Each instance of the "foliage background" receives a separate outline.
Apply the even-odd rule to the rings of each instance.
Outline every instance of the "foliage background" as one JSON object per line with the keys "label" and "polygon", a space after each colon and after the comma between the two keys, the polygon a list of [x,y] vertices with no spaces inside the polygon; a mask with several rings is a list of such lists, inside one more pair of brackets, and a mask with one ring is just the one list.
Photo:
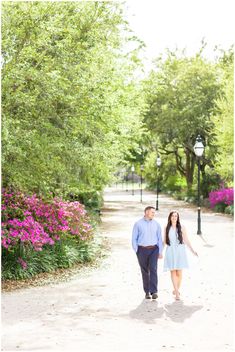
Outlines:
{"label": "foliage background", "polygon": [[[2,147],[3,185],[47,195],[51,192],[65,196],[68,192],[76,193],[88,190],[100,191],[112,176],[112,172],[130,143],[129,136],[140,133],[141,125],[140,117],[143,105],[140,88],[134,81],[134,74],[139,62],[136,52],[141,43],[132,37],[123,18],[121,5],[116,2],[4,2],[2,6],[2,48],[3,56],[2,87]],[[129,52],[122,51],[123,46],[127,41],[134,42],[134,48]]]}
{"label": "foliage background", "polygon": [[[193,149],[197,134],[201,135],[206,149],[200,161],[201,171],[201,195],[205,200],[212,199],[214,209],[233,214],[233,160],[234,130],[233,122],[234,108],[234,57],[233,48],[225,52],[217,50],[217,58],[213,61],[203,58],[204,42],[198,53],[190,57],[185,55],[184,50],[167,51],[155,59],[153,70],[146,74],[139,56],[145,44],[131,32],[125,19],[123,3],[113,1],[79,1],[69,2],[31,1],[4,1],[2,7],[2,186],[14,194],[21,193],[30,198],[33,194],[44,199],[51,207],[56,197],[69,202],[80,201],[93,213],[102,207],[102,192],[103,188],[118,178],[127,180],[131,178],[131,165],[135,166],[135,180],[139,180],[142,164],[144,168],[143,174],[148,188],[156,190],[158,179],[162,191],[188,201],[195,202],[197,183],[197,161]],[[69,267],[75,263],[94,259],[95,237],[92,246],[90,240],[75,241],[70,232],[65,234],[62,242],[47,246],[41,251],[25,251],[28,244],[20,237],[14,248],[3,246],[3,278],[22,278],[63,267]],[[19,209],[7,213],[4,219],[2,243],[8,245],[5,237],[17,230],[18,236],[22,236],[20,220],[28,224],[27,214],[23,216],[23,205],[16,202],[11,209]],[[156,159],[160,154],[162,161],[161,167],[157,170]],[[81,221],[75,215],[71,213],[71,221]],[[32,223],[31,233],[38,226]]]}

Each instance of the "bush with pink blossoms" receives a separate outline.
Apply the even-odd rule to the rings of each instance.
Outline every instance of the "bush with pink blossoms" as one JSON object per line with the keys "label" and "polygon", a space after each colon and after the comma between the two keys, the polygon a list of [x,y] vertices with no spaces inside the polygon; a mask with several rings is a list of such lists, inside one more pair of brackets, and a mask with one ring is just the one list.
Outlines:
{"label": "bush with pink blossoms", "polygon": [[232,188],[223,188],[216,191],[213,191],[209,193],[209,198],[210,206],[215,209],[215,210],[224,212],[227,207],[232,207],[234,203],[234,189]]}
{"label": "bush with pink blossoms", "polygon": [[[68,267],[78,262],[89,260],[90,256],[87,253],[91,245],[94,231],[84,206],[78,202],[66,202],[59,199],[44,200],[36,195],[30,196],[24,194],[20,192],[15,192],[5,189],[2,193],[2,233],[1,237],[2,245],[2,256],[3,278],[19,278],[30,277],[41,271],[49,271],[59,267]],[[7,267],[8,274],[4,271]]]}
{"label": "bush with pink blossoms", "polygon": [[2,197],[2,246],[6,248],[17,246],[21,242],[24,246],[31,245],[34,250],[41,250],[44,245],[48,244],[52,245],[63,236],[73,235],[82,240],[89,240],[92,236],[92,228],[83,205],[78,202],[66,202],[56,199],[46,202],[35,195],[31,196],[26,196],[19,192],[15,193],[4,190]]}

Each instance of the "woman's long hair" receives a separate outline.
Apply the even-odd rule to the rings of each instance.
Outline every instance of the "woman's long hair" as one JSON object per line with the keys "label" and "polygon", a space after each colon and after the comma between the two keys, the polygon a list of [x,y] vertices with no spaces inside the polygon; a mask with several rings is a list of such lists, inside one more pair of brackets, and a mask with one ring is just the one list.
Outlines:
{"label": "woman's long hair", "polygon": [[183,245],[183,239],[181,226],[179,217],[179,213],[176,211],[171,211],[168,217],[168,222],[166,228],[166,244],[169,245],[170,245],[169,234],[170,227],[172,226],[171,222],[171,218],[172,214],[176,213],[177,215],[177,221],[176,226],[178,239],[181,245],[182,243]]}

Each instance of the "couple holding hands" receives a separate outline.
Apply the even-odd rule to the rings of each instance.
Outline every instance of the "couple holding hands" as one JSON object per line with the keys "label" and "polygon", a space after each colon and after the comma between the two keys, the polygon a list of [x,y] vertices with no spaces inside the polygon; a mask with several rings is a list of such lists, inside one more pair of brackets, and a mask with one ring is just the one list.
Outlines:
{"label": "couple holding hands", "polygon": [[182,269],[188,268],[189,264],[185,244],[189,248],[194,255],[197,256],[197,254],[192,247],[187,235],[185,228],[180,223],[179,213],[176,211],[171,211],[168,217],[168,221],[164,231],[164,238],[162,242],[161,225],[154,220],[155,212],[155,207],[149,206],[144,209],[144,217],[142,218],[134,224],[132,235],[132,246],[137,255],[138,260],[141,270],[144,290],[146,299],[156,299],[158,296],[158,287],[157,264],[159,258],[163,258],[162,251],[163,253],[164,246],[166,246],[164,261],[164,271],[170,271],[172,283],[174,288],[173,292],[176,300],[180,300],[180,294],[179,290],[182,279]]}

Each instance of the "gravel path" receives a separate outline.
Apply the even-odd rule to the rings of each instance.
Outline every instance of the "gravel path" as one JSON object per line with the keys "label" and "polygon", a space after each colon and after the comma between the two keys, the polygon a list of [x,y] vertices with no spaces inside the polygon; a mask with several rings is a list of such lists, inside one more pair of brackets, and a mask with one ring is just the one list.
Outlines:
{"label": "gravel path", "polygon": [[144,300],[140,272],[135,254],[130,245],[131,233],[134,222],[142,216],[144,207],[155,204],[155,194],[144,191],[142,205],[138,192],[133,196],[124,190],[115,188],[106,190],[101,229],[102,235],[108,237],[111,244],[110,253],[99,268],[87,270],[72,277],[70,281],[46,286],[22,289],[9,293],[2,293],[2,351],[150,351],[232,351],[234,346],[233,336],[234,328],[233,310],[234,262],[233,220],[229,217],[203,210],[202,215],[202,237],[196,235],[197,223],[196,208],[185,203],[160,195],[159,204],[160,209],[156,216],[161,225],[165,225],[168,213],[172,209],[179,210],[182,223],[186,226],[191,243],[200,256],[199,264],[193,271],[184,271],[181,291],[182,301],[174,301],[169,273],[163,273],[163,260],[159,261],[159,299],[155,301]]}

